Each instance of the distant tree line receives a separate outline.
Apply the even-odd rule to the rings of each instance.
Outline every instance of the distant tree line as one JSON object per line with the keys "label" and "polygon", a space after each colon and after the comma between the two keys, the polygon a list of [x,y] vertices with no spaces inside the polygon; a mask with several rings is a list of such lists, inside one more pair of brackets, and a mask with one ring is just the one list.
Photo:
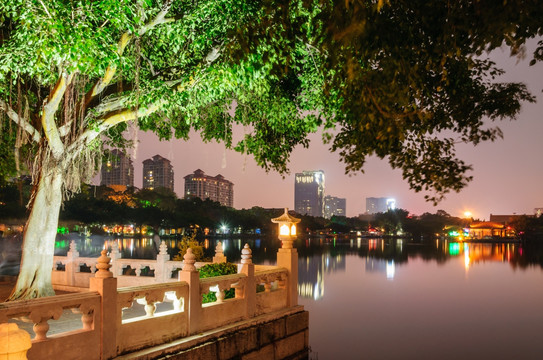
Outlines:
{"label": "distant tree line", "polygon": [[[171,190],[164,188],[152,190],[129,187],[123,192],[117,192],[106,186],[85,185],[80,193],[76,194],[64,203],[60,216],[62,222],[75,222],[94,227],[96,232],[103,225],[132,224],[137,227],[148,226],[156,231],[162,228],[178,228],[195,229],[201,234],[207,227],[212,233],[224,225],[230,233],[249,234],[258,229],[265,234],[273,234],[277,229],[270,219],[280,215],[283,209],[266,209],[259,207],[238,210],[213,201],[196,198],[181,199]],[[354,217],[334,216],[330,219],[305,215],[298,215],[301,219],[298,229],[299,234],[323,234],[328,235],[345,234],[357,231],[366,231],[371,228],[378,229],[383,235],[409,237],[416,240],[432,238],[448,227],[461,229],[468,226],[472,219],[454,217],[440,209],[434,214],[426,212],[418,216],[413,216],[405,209],[396,209],[370,216]],[[0,186],[0,221],[24,222],[27,215],[26,206],[32,189],[28,179],[20,179]],[[516,216],[509,225],[523,238],[532,238],[543,235],[543,217],[522,216]]]}

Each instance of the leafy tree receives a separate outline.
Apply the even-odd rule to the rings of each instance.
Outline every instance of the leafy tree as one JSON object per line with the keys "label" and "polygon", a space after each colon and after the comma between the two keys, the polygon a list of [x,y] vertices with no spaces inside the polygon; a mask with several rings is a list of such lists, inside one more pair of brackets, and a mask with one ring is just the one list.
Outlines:
{"label": "leafy tree", "polygon": [[[477,143],[501,136],[499,129],[486,126],[484,120],[516,116],[522,100],[533,100],[522,84],[503,84],[492,81],[501,71],[482,53],[505,43],[517,53],[527,38],[541,34],[542,8],[536,1],[511,1],[495,5],[492,1],[429,2],[425,1],[328,1],[306,0],[252,1],[206,0],[188,2],[177,0],[102,0],[82,2],[29,0],[7,0],[0,2],[0,110],[3,141],[12,152],[1,146],[1,175],[9,176],[26,166],[36,185],[25,230],[21,272],[10,300],[53,295],[50,279],[55,232],[62,200],[80,189],[80,184],[97,171],[103,144],[128,145],[122,134],[131,125],[156,132],[161,139],[187,138],[191,128],[199,132],[204,141],[218,140],[237,151],[253,155],[257,163],[265,169],[287,172],[288,157],[296,145],[308,145],[307,135],[320,127],[337,130],[325,136],[346,164],[346,171],[360,171],[368,155],[377,155],[403,171],[403,176],[415,191],[434,190],[436,200],[451,190],[459,191],[469,180],[469,166],[455,157],[456,142]],[[233,143],[232,128],[235,123],[251,129],[239,142]],[[541,60],[541,47],[533,60]]]}
{"label": "leafy tree", "polygon": [[389,210],[384,213],[377,213],[375,216],[375,221],[378,226],[384,229],[386,234],[392,235],[396,235],[404,230],[404,225],[406,222],[409,212],[406,210],[397,208],[399,209]]}

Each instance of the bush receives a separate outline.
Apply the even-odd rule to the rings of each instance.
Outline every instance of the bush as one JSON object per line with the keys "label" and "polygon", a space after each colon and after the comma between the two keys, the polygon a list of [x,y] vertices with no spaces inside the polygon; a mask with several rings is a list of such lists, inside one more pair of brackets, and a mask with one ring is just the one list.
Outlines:
{"label": "bush", "polygon": [[183,261],[186,253],[188,248],[191,248],[196,261],[202,261],[204,256],[204,252],[203,248],[200,244],[196,239],[196,230],[190,235],[183,235],[182,239],[178,242],[177,246],[179,250],[178,254],[172,259],[175,261]]}
{"label": "bush", "polygon": [[[199,278],[205,278],[224,275],[235,274],[237,273],[237,265],[230,263],[214,263],[212,264],[208,264],[204,266],[199,269]],[[202,295],[202,303],[208,303],[216,301],[216,296],[214,292],[210,292]],[[235,289],[229,289],[225,291],[225,299],[235,298]]]}

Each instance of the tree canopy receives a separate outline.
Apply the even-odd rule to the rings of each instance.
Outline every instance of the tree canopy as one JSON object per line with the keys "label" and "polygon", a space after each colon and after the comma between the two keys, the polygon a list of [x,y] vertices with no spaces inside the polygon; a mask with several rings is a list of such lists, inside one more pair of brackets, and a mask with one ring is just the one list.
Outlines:
{"label": "tree canopy", "polygon": [[[487,120],[515,117],[523,100],[533,100],[522,84],[494,82],[501,72],[485,53],[505,44],[517,55],[527,39],[541,35],[542,10],[536,1],[513,1],[497,4],[491,1],[459,1],[452,4],[417,1],[209,1],[99,1],[76,3],[67,1],[9,0],[0,5],[1,28],[0,49],[0,109],[11,121],[2,120],[4,139],[19,150],[28,142],[34,145],[34,151],[10,151],[3,158],[3,172],[26,154],[43,166],[49,158],[72,150],[63,166],[76,179],[90,167],[77,165],[97,152],[100,142],[120,141],[129,121],[136,121],[140,128],[156,132],[161,139],[187,138],[191,128],[199,132],[205,141],[218,140],[238,151],[253,154],[259,166],[287,173],[288,156],[296,145],[307,145],[307,135],[323,126],[331,143],[331,149],[339,152],[347,171],[361,171],[367,156],[387,158],[392,167],[400,168],[413,190],[434,190],[440,196],[450,190],[459,190],[467,183],[470,166],[455,157],[455,145],[460,142],[476,143],[501,137],[500,129],[488,125]],[[246,126],[245,138],[232,144],[232,125]],[[50,150],[36,154],[36,144],[47,142]],[[70,190],[79,186],[77,180],[64,184]],[[542,59],[542,43],[532,58]]]}
{"label": "tree canopy", "polygon": [[[218,140],[236,151],[253,155],[259,166],[286,174],[290,154],[297,145],[307,146],[309,134],[322,129],[332,151],[338,151],[347,171],[362,171],[367,156],[379,156],[400,170],[414,191],[429,191],[428,199],[437,201],[450,191],[460,191],[470,179],[470,166],[455,156],[455,145],[498,139],[502,133],[490,121],[517,116],[522,102],[534,100],[523,84],[498,82],[501,71],[489,58],[488,52],[502,45],[510,47],[513,55],[521,54],[527,39],[542,36],[543,9],[536,0],[516,0],[498,3],[488,0],[447,2],[370,0],[366,1],[278,0],[241,1],[223,0],[108,0],[82,1],[4,0],[0,4],[0,176],[5,177],[28,170],[36,186],[31,201],[23,255],[23,277],[12,298],[52,293],[52,288],[37,290],[28,282],[47,284],[52,260],[52,247],[62,197],[76,192],[97,170],[104,145],[129,146],[124,136],[131,126],[155,132],[162,139],[187,138],[192,128],[206,141]],[[243,139],[234,141],[231,130],[237,125],[244,129]],[[543,45],[540,41],[532,61],[543,58]],[[36,251],[46,254],[47,263],[36,260]]]}

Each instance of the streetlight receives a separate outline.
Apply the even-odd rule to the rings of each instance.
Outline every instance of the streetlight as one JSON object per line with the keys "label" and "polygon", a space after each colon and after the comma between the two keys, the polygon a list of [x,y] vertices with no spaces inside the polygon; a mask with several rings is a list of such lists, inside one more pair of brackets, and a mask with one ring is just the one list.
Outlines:
{"label": "streetlight", "polygon": [[279,238],[282,242],[282,249],[291,249],[293,248],[292,244],[297,235],[296,228],[296,224],[302,220],[297,218],[293,217],[288,214],[288,208],[284,208],[284,213],[280,216],[276,218],[271,219],[272,223],[277,223],[279,228]]}

